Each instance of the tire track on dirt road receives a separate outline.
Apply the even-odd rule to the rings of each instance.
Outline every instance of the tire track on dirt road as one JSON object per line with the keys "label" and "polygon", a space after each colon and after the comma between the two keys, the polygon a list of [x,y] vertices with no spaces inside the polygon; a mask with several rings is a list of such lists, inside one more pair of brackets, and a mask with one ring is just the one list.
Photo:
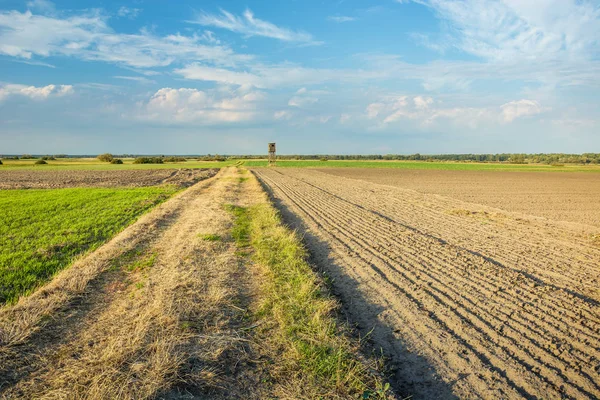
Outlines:
{"label": "tire track on dirt road", "polygon": [[[244,330],[246,311],[255,290],[251,271],[240,263],[234,241],[210,241],[202,239],[205,234],[228,237],[233,217],[224,209],[223,204],[250,201],[246,192],[239,190],[241,182],[235,168],[221,170],[216,177],[196,185],[158,207],[103,246],[64,271],[49,284],[15,306],[0,310],[0,329],[5,329],[24,312],[32,315],[13,339],[2,344],[4,368],[13,366],[13,376],[0,384],[0,398],[180,398],[184,395],[217,398],[261,398],[263,364],[255,361],[261,357]],[[42,337],[56,327],[62,328],[63,338],[51,334],[46,342]],[[47,298],[54,299],[46,307],[40,308],[39,301]],[[130,250],[136,251],[133,259],[122,258]]]}
{"label": "tire track on dirt road", "polygon": [[[399,206],[403,202],[417,202],[419,195],[411,197],[401,190],[394,192],[378,185],[364,183],[354,191],[336,178],[310,171],[260,169],[254,172],[290,210],[302,218],[311,232],[324,239],[331,245],[331,256],[343,270],[337,276],[347,275],[357,283],[363,302],[355,301],[350,311],[367,331],[379,321],[390,327],[387,334],[375,335],[376,344],[388,350],[392,359],[401,360],[399,385],[413,388],[416,397],[429,398],[437,396],[418,382],[419,377],[410,371],[424,366],[405,363],[411,358],[402,353],[415,352],[425,357],[443,380],[453,385],[454,393],[460,397],[529,398],[595,398],[599,396],[600,348],[599,315],[597,301],[568,287],[577,274],[560,275],[557,270],[546,272],[536,262],[526,268],[516,267],[504,253],[512,254],[508,234],[501,233],[494,254],[479,246],[478,239],[456,241],[460,235],[450,231],[460,229],[450,215],[439,211],[447,206],[442,199],[428,198],[429,203],[408,207]],[[540,228],[539,234],[556,249],[563,251],[565,257],[576,259],[573,252],[587,250],[588,259],[597,260],[595,251]],[[349,287],[333,284],[346,302],[357,295],[348,292]],[[578,266],[591,274],[596,265],[583,259]],[[477,234],[478,230],[467,223],[462,226],[462,235]],[[375,309],[384,310],[378,315],[363,315]],[[519,226],[509,225],[509,230],[519,232]],[[555,261],[560,255],[556,251],[549,258]],[[528,232],[536,232],[535,226],[527,226]],[[381,189],[387,197],[377,196]]]}

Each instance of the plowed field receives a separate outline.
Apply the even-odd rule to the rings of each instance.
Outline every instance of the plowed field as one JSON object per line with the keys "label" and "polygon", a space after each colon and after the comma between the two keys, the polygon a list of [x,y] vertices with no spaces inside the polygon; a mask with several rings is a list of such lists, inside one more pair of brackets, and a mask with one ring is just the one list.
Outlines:
{"label": "plowed field", "polygon": [[591,226],[561,223],[466,202],[456,199],[331,175],[316,170],[282,169],[258,169],[254,172],[270,191],[286,217],[303,231],[315,262],[332,278],[334,289],[341,298],[350,319],[364,332],[368,332],[376,347],[382,347],[396,370],[395,385],[400,394],[412,395],[416,398],[600,398],[600,248]]}
{"label": "plowed field", "polygon": [[0,189],[50,189],[74,187],[144,187],[162,184],[171,184],[183,187],[188,187],[202,180],[213,176],[217,173],[218,169],[160,169],[156,170],[123,170],[101,171],[71,170],[52,170],[48,171],[16,170],[0,171]]}
{"label": "plowed field", "polygon": [[507,211],[524,213],[559,221],[565,221],[600,226],[600,174],[585,172],[560,173],[556,172],[525,172],[513,171],[509,172],[491,171],[456,171],[365,168],[328,168],[319,170],[330,174],[408,189],[412,189],[422,193],[443,195],[465,201],[499,208]]}

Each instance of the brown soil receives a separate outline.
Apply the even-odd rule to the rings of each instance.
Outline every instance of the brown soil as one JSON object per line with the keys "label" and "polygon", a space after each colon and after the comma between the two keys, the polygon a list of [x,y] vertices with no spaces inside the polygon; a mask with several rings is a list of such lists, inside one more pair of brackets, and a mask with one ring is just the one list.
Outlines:
{"label": "brown soil", "polygon": [[[201,182],[159,206],[98,250],[81,259],[31,296],[23,298],[15,305],[0,308],[0,398],[92,398],[96,399],[181,398],[265,398],[265,366],[272,362],[261,353],[260,346],[253,342],[246,318],[255,301],[259,272],[250,264],[241,264],[235,243],[229,236],[233,217],[223,209],[223,203],[248,204],[257,193],[241,189],[241,175],[233,169],[224,169],[216,177]],[[225,240],[211,241],[202,239],[207,234],[219,235]]]}
{"label": "brown soil", "polygon": [[9,170],[0,172],[0,189],[50,189],[74,187],[143,187],[164,184],[172,184],[182,187],[188,187],[202,180],[213,176],[217,173],[217,169],[150,169],[146,170],[126,170],[104,171],[80,170],[35,171],[25,170]]}
{"label": "brown soil", "polygon": [[443,195],[464,201],[498,208],[512,212],[518,212],[547,218],[552,220],[573,222],[592,225],[600,228],[600,173],[516,172],[411,170],[344,168],[326,168],[319,171],[338,176],[363,180],[375,183],[415,190],[422,193]]}
{"label": "brown soil", "polygon": [[[315,170],[286,169],[255,169],[255,173],[271,190],[285,217],[303,232],[314,259],[332,279],[334,289],[341,298],[351,321],[369,336],[376,348],[382,347],[396,371],[394,385],[400,394],[412,395],[416,399],[489,398],[561,398],[594,399],[600,397],[600,249],[593,239],[589,225],[563,223],[504,211],[451,198],[336,176]],[[503,173],[504,187],[512,187]]]}

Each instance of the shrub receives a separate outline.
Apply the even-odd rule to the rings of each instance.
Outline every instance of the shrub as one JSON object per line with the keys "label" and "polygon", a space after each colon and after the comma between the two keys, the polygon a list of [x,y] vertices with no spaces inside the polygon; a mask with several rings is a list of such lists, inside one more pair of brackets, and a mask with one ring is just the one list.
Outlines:
{"label": "shrub", "polygon": [[139,157],[135,159],[133,163],[136,164],[163,164],[163,159],[159,157]]}
{"label": "shrub", "polygon": [[320,161],[324,162],[322,161],[328,161],[328,158],[320,158]]}
{"label": "shrub", "polygon": [[111,164],[123,164],[123,161],[120,159],[113,159],[111,162]]}
{"label": "shrub", "polygon": [[222,162],[226,160],[227,159],[223,156],[215,155],[216,156],[206,155],[208,156],[204,156],[198,159],[200,161],[213,161]]}
{"label": "shrub", "polygon": [[41,157],[41,160],[56,160],[55,157],[51,156],[45,156]]}
{"label": "shrub", "polygon": [[172,157],[163,158],[164,162],[185,162],[188,160],[184,157],[180,157],[170,156]]}
{"label": "shrub", "polygon": [[0,161],[0,165],[3,165],[3,163],[1,159]]}
{"label": "shrub", "polygon": [[38,165],[44,165],[48,163],[46,161],[42,159],[39,159],[33,164]]}
{"label": "shrub", "polygon": [[104,153],[97,156],[97,159],[103,162],[112,162],[114,158],[112,154],[108,153]]}
{"label": "shrub", "polygon": [[[33,159],[36,157],[31,156],[33,155],[27,154],[23,154],[21,157],[21,159]],[[17,159],[18,159],[18,157],[14,157]]]}

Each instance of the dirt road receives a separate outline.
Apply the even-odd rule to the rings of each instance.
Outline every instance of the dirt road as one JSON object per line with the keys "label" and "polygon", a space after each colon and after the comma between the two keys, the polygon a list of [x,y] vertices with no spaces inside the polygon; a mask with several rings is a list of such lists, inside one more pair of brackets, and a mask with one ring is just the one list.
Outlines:
{"label": "dirt road", "polygon": [[252,193],[241,189],[242,182],[234,168],[222,170],[216,177],[201,182],[158,207],[102,247],[63,271],[47,285],[15,305],[0,309],[0,398],[97,398],[126,399],[155,397],[176,398],[195,396],[217,398],[260,398],[261,366],[254,361],[259,358],[252,343],[245,339],[245,316],[252,300],[256,280],[250,267],[241,266],[232,240],[205,240],[207,234],[214,238],[229,236],[232,220],[223,203],[243,204],[250,201]]}
{"label": "dirt road", "polygon": [[342,299],[350,319],[372,339],[376,347],[382,347],[396,369],[395,385],[400,393],[422,399],[479,398],[566,398],[600,398],[600,248],[591,239],[586,227],[564,224],[438,196],[331,175],[316,171],[287,169],[255,169],[255,173],[270,190],[286,218],[304,232],[315,261],[332,278],[334,289]]}

